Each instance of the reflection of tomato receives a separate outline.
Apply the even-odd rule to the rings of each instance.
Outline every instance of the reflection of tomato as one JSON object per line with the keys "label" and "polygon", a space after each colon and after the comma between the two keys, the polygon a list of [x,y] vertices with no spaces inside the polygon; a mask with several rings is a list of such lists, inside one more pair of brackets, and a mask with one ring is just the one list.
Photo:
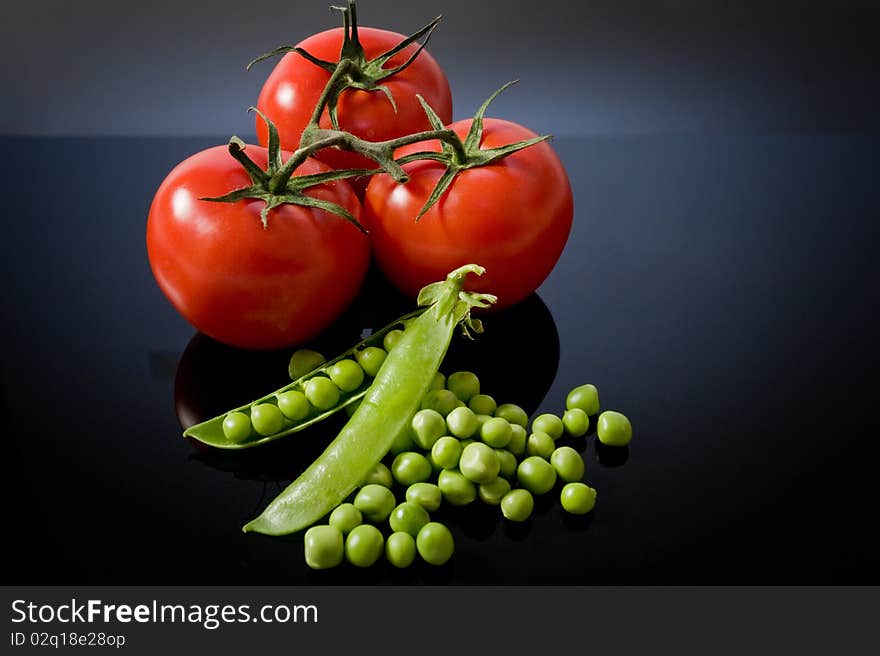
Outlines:
{"label": "reflection of tomato", "polygon": [[[397,112],[383,92],[348,89],[340,97],[337,108],[340,128],[368,141],[381,141],[432,128],[415,95],[420,93],[446,123],[452,118],[452,99],[448,80],[436,60],[424,49],[407,68],[378,82],[389,89],[395,100]],[[293,150],[298,147],[301,133],[307,125],[330,75],[327,71],[292,51],[283,56],[264,84],[257,103],[257,108],[278,126],[282,148]],[[326,61],[338,61],[344,33],[341,27],[313,35],[298,45],[316,57]],[[393,32],[366,27],[358,27],[358,36],[367,58],[371,59],[394,47],[407,37]],[[336,168],[374,168],[374,163],[362,155],[329,147],[315,156]],[[412,44],[389,60],[383,68],[389,69],[401,64],[418,48]],[[256,129],[260,143],[266,146],[268,138],[266,124],[257,116]],[[319,127],[330,128],[329,118],[325,109]]]}
{"label": "reflection of tomato", "polygon": [[[259,216],[263,201],[246,199],[231,204],[199,200],[203,197],[217,197],[252,183],[245,170],[228,152],[225,145],[198,152],[177,166],[160,185],[151,205],[147,227],[147,250],[156,281],[177,310],[196,328],[219,341],[239,347],[261,349],[288,347],[314,336],[330,324],[353,300],[364,278],[369,260],[368,239],[350,222],[326,211],[288,204],[271,209],[265,229]],[[343,180],[308,189],[307,194],[341,205],[357,218],[361,208],[350,186]],[[319,173],[330,169],[316,160],[308,160],[297,170],[296,175]],[[260,167],[266,167],[267,150],[249,145],[247,152]]]}
{"label": "reflection of tomato", "polygon": [[[469,289],[494,293],[500,298],[495,308],[509,306],[522,300],[538,287],[554,267],[566,243],[572,222],[573,204],[571,188],[563,165],[547,142],[541,142],[514,153],[490,165],[462,170],[444,195],[417,223],[415,219],[444,170],[443,164],[423,159],[404,166],[411,178],[406,184],[398,185],[386,174],[372,176],[364,201],[364,222],[370,232],[374,255],[383,271],[402,292],[415,297],[421,287],[444,276],[456,267],[472,262],[485,266],[487,274],[470,282]],[[483,148],[493,148],[536,137],[533,132],[514,123],[491,118],[484,120]],[[396,155],[400,156],[421,150],[440,150],[439,141],[416,144],[399,149]],[[450,126],[463,140],[471,123],[470,119],[454,123]]]}

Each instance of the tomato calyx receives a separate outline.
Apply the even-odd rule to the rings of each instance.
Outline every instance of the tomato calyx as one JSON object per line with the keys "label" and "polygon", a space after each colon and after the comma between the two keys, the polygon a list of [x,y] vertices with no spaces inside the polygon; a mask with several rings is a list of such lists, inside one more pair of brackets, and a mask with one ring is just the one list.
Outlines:
{"label": "tomato calyx", "polygon": [[[480,148],[483,135],[483,118],[488,107],[498,95],[518,81],[514,80],[505,84],[491,95],[479,108],[473,117],[468,133],[463,141],[455,134],[450,138],[441,140],[441,152],[416,152],[401,158],[396,162],[401,166],[410,162],[428,159],[442,163],[447,168],[437,182],[431,194],[415,218],[416,223],[441,198],[461,171],[472,168],[489,165],[523,149],[549,139],[551,135],[544,135],[494,148]],[[433,128],[438,131],[446,128],[436,113],[419,94],[418,98]]]}
{"label": "tomato calyx", "polygon": [[368,175],[375,172],[367,169],[343,169],[293,177],[294,170],[310,155],[309,149],[298,149],[285,163],[282,157],[278,132],[276,126],[258,110],[251,108],[267,123],[269,134],[267,167],[265,171],[246,154],[247,145],[237,135],[231,138],[228,145],[230,155],[243,166],[251,180],[252,184],[218,197],[204,197],[199,200],[232,203],[245,199],[262,200],[265,204],[260,213],[263,228],[268,228],[268,214],[270,210],[284,204],[293,204],[323,210],[344,218],[366,235],[366,229],[347,209],[333,202],[311,196],[305,193],[306,189],[338,180]]}
{"label": "tomato calyx", "polygon": [[471,316],[471,309],[476,308],[486,308],[497,302],[497,296],[490,294],[463,291],[462,287],[468,274],[474,274],[481,277],[485,272],[485,268],[475,264],[469,264],[460,267],[450,272],[445,280],[428,284],[420,290],[417,299],[417,303],[420,307],[436,305],[436,316],[443,316],[452,311],[454,321],[459,324],[463,335],[472,340],[474,334],[483,333],[483,325],[480,319],[476,319]]}
{"label": "tomato calyx", "polygon": [[[331,74],[331,78],[313,115],[311,123],[315,127],[326,105],[332,129],[339,130],[337,107],[339,98],[346,89],[355,89],[371,92],[382,92],[387,98],[396,113],[397,107],[390,89],[380,82],[404,70],[415,60],[425,47],[443,16],[437,17],[390,49],[372,59],[368,59],[358,35],[356,0],[348,0],[347,7],[330,6],[332,10],[342,13],[344,34],[339,60],[335,62],[320,59],[301,47],[288,45],[281,46],[256,58],[248,64],[247,69],[259,62],[284,53],[294,52]],[[384,68],[390,59],[413,43],[419,43],[418,47],[402,64],[389,68]]]}

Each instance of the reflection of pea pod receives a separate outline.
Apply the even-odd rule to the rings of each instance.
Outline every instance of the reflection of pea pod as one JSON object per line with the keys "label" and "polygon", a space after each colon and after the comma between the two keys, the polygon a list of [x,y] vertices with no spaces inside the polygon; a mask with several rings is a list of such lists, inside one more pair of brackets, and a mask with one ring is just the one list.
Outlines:
{"label": "reflection of pea pod", "polygon": [[332,360],[285,386],[249,403],[190,427],[183,432],[184,437],[192,438],[210,446],[223,449],[245,449],[268,443],[299,431],[325,419],[341,409],[360,400],[372,384],[372,379],[366,376],[360,386],[350,392],[340,391],[339,401],[331,409],[321,410],[311,406],[305,417],[297,421],[285,420],[285,424],[279,432],[266,436],[262,436],[252,431],[251,436],[244,441],[236,442],[227,438],[223,430],[223,420],[230,412],[240,412],[249,416],[252,408],[259,404],[266,403],[277,404],[277,395],[291,390],[302,391],[309,380],[317,376],[327,376],[327,371],[336,363],[347,358],[353,359],[356,353],[369,346],[382,346],[383,338],[388,332],[401,327],[403,323],[423,313],[424,307],[399,318]]}

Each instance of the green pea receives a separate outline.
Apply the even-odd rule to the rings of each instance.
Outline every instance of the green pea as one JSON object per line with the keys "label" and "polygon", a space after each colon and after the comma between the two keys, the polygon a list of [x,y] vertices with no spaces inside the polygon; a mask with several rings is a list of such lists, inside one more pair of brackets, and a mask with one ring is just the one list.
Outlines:
{"label": "green pea", "polygon": [[435,512],[440,506],[442,498],[442,493],[439,487],[435,484],[423,482],[424,483],[416,483],[408,487],[405,497],[407,501],[415,503],[421,506],[429,512]]}
{"label": "green pea", "polygon": [[391,470],[383,463],[379,461],[373,468],[362,482],[361,487],[373,484],[382,486],[390,489],[393,485],[393,478]]}
{"label": "green pea", "polygon": [[256,406],[251,409],[251,420],[254,430],[262,436],[268,436],[279,432],[282,428],[284,424],[283,416],[278,407],[273,404],[268,403],[264,403]]}
{"label": "green pea", "polygon": [[489,395],[483,394],[476,394],[469,399],[468,406],[478,415],[482,414],[491,416],[495,413],[497,406],[495,399]]}
{"label": "green pea", "polygon": [[599,412],[600,406],[597,388],[591,384],[585,384],[571,390],[566,397],[566,409],[573,409],[575,408],[583,410],[587,415],[594,415]]}
{"label": "green pea", "polygon": [[374,346],[368,346],[355,354],[358,363],[365,373],[371,377],[375,377],[385,360],[387,353],[384,349]]}
{"label": "green pea", "polygon": [[470,444],[471,444],[477,441],[471,438],[470,438],[465,439],[460,441],[462,448],[463,449]]}
{"label": "green pea", "polygon": [[573,437],[580,437],[584,435],[588,432],[590,422],[588,414],[579,408],[573,408],[566,411],[563,415],[562,419],[565,431],[569,435]]}
{"label": "green pea", "polygon": [[523,522],[531,515],[534,508],[534,500],[530,492],[525,489],[520,488],[509,491],[501,500],[501,508],[503,516],[511,521],[519,522]]}
{"label": "green pea", "polygon": [[317,376],[310,379],[305,383],[304,390],[305,396],[311,404],[320,410],[329,410],[338,404],[340,397],[340,391],[336,384],[328,378],[321,376]]}
{"label": "green pea", "polygon": [[560,479],[566,482],[578,481],[583,477],[585,468],[583,459],[580,454],[574,449],[568,446],[563,446],[554,450],[550,458],[550,462]]}
{"label": "green pea", "polygon": [[435,442],[446,433],[446,422],[444,418],[440,413],[433,409],[423,409],[416,413],[413,418],[411,424],[413,431],[413,439],[416,444],[423,449],[430,450]]}
{"label": "green pea", "polygon": [[384,539],[378,528],[369,524],[361,524],[353,529],[348,535],[345,541],[344,550],[346,559],[352,564],[358,567],[368,567],[374,564],[383,553]]}
{"label": "green pea", "polygon": [[227,414],[222,423],[222,429],[224,434],[228,440],[235,443],[239,443],[245,441],[251,434],[251,420],[246,413],[239,412],[232,412]]}
{"label": "green pea", "polygon": [[478,378],[474,373],[467,371],[460,371],[454,373],[449,376],[446,382],[446,388],[451,391],[462,401],[466,403],[474,396],[480,394],[480,382]]}
{"label": "green pea", "polygon": [[600,442],[609,446],[625,446],[630,443],[632,436],[632,427],[630,422],[626,416],[616,411],[605,411],[598,417],[597,430],[597,436]]}
{"label": "green pea", "polygon": [[488,420],[492,419],[492,416],[483,414],[476,414],[475,417],[476,417],[478,426],[477,435],[481,429],[483,424]]}
{"label": "green pea", "polygon": [[504,497],[511,489],[509,482],[503,478],[499,477],[489,483],[483,484],[478,487],[478,494],[480,499],[485,503],[491,505],[499,505]]}
{"label": "green pea", "polygon": [[363,522],[363,517],[361,511],[356,508],[352,503],[343,503],[336,508],[331,514],[329,518],[329,524],[337,529],[344,535],[348,534],[351,530]]}
{"label": "green pea", "polygon": [[597,493],[595,489],[580,482],[572,482],[565,485],[561,492],[560,499],[562,507],[568,512],[572,514],[585,514],[594,509]]}
{"label": "green pea", "polygon": [[394,479],[402,485],[408,486],[415,483],[427,481],[431,476],[433,469],[431,464],[425,456],[417,452],[409,451],[398,454],[393,461],[391,467],[391,472]]}
{"label": "green pea", "polygon": [[475,414],[469,407],[458,407],[451,411],[446,417],[446,421],[449,431],[453,436],[461,438],[468,438],[474,435],[479,427],[479,423]]}
{"label": "green pea", "polygon": [[428,522],[419,532],[416,539],[416,544],[419,555],[429,564],[438,566],[443,564],[451,558],[454,552],[454,538],[446,526],[437,522]]}
{"label": "green pea", "polygon": [[538,456],[545,459],[549,459],[555,448],[555,444],[551,436],[544,432],[540,431],[536,431],[529,436],[526,445],[526,454],[529,456]]}
{"label": "green pea", "polygon": [[298,421],[304,419],[309,413],[310,409],[310,405],[305,395],[301,391],[295,390],[291,390],[279,394],[277,398],[277,404],[284,416],[293,421]]}
{"label": "green pea", "polygon": [[517,463],[516,456],[507,449],[494,449],[499,461],[500,467],[499,475],[505,478],[511,478],[516,475]]}
{"label": "green pea", "polygon": [[463,475],[459,470],[451,469],[445,469],[438,475],[438,486],[444,499],[453,506],[463,506],[473,502],[476,498],[477,492],[474,483]]}
{"label": "green pea", "polygon": [[527,441],[527,432],[525,428],[518,424],[511,424],[511,438],[506,448],[515,456],[519,456],[525,453]]}
{"label": "green pea", "polygon": [[392,530],[396,532],[405,532],[415,537],[421,528],[430,521],[427,511],[421,506],[413,502],[405,501],[397,506],[392,512],[389,518],[389,522]]}
{"label": "green pea", "polygon": [[456,438],[449,436],[443,436],[433,446],[431,452],[431,458],[441,469],[452,469],[457,468],[462,450],[461,444]]}
{"label": "green pea", "polygon": [[425,455],[431,465],[433,473],[439,473],[444,467],[435,461],[434,456],[433,458],[432,452],[426,452]]}
{"label": "green pea", "polygon": [[390,331],[384,336],[383,341],[383,346],[386,351],[390,351],[403,335],[403,330],[395,329]]}
{"label": "green pea", "polygon": [[301,349],[294,352],[290,359],[288,369],[289,376],[292,380],[296,380],[316,369],[326,362],[326,358],[321,353],[308,349]]}
{"label": "green pea", "polygon": [[347,392],[351,392],[359,388],[364,380],[364,371],[358,363],[350,359],[343,359],[332,365],[327,371],[328,374],[333,383],[343,391]]}
{"label": "green pea", "polygon": [[555,483],[556,479],[556,472],[552,465],[544,459],[537,456],[529,456],[520,463],[517,470],[517,477],[521,486],[535,494],[543,494],[549,492]]}
{"label": "green pea", "polygon": [[441,390],[431,390],[426,393],[421,404],[421,409],[431,409],[437,411],[442,417],[446,416],[459,405],[459,400],[453,393],[448,390],[443,389]]}
{"label": "green pea", "polygon": [[490,482],[498,476],[500,469],[500,463],[498,457],[492,448],[485,444],[479,442],[475,442],[463,448],[459,463],[459,470],[463,476],[477,484],[482,484]]}
{"label": "green pea", "polygon": [[390,535],[386,541],[385,548],[386,560],[393,566],[397,568],[405,568],[410,566],[414,562],[416,554],[416,543],[414,537],[408,533],[402,532],[395,532]]}
{"label": "green pea", "polygon": [[499,405],[495,411],[495,416],[504,418],[510,423],[520,425],[525,428],[528,426],[528,416],[525,411],[519,405],[507,403],[506,404]]}
{"label": "green pea", "polygon": [[543,432],[548,434],[554,441],[562,437],[564,430],[564,425],[561,418],[553,414],[547,413],[535,418],[532,423],[532,432]]}
{"label": "green pea", "polygon": [[428,389],[431,390],[440,390],[445,389],[446,383],[446,377],[441,372],[437,372],[434,377]]}
{"label": "green pea", "polygon": [[480,437],[484,443],[492,447],[501,448],[507,446],[512,436],[511,424],[506,419],[499,417],[494,417],[485,422],[480,429]]}
{"label": "green pea", "polygon": [[389,515],[395,506],[395,497],[391,490],[384,486],[376,484],[369,484],[364,486],[360,489],[355,497],[353,505],[369,520],[373,522],[381,522],[387,519]]}
{"label": "green pea", "polygon": [[306,532],[304,538],[304,547],[305,561],[310,568],[318,570],[335,567],[342,562],[344,551],[342,532],[336,527],[328,525],[319,525],[309,528]]}

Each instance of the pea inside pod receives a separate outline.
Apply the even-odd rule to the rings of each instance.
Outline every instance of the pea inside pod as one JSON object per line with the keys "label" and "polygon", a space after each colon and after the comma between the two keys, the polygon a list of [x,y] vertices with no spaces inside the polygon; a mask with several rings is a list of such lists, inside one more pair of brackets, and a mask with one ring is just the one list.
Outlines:
{"label": "pea inside pod", "polygon": [[[297,370],[312,367],[307,373],[283,387],[256,400],[186,429],[182,435],[219,449],[245,449],[264,444],[295,433],[325,419],[340,410],[361,400],[369,388],[378,369],[374,364],[384,362],[384,350],[381,346],[386,335],[400,328],[404,322],[422,314],[425,309],[419,309],[397,319],[330,361],[313,366],[317,358],[312,358],[305,366],[298,362]],[[359,364],[358,356],[366,352],[370,352],[372,360],[365,362],[366,368]],[[273,406],[281,413],[276,413],[264,406]]]}

